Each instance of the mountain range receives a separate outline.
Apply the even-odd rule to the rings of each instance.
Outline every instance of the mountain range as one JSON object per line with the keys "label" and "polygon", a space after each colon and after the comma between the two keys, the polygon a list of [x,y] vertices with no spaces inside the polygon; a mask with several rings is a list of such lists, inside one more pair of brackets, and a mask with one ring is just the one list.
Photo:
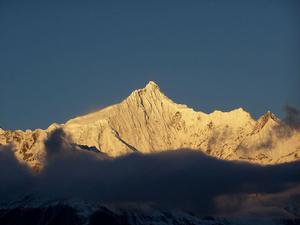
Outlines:
{"label": "mountain range", "polygon": [[46,153],[45,148],[45,142],[51,133],[58,129],[62,130],[70,142],[80,150],[92,150],[106,155],[110,157],[116,157],[136,152],[147,154],[164,151],[183,149],[189,149],[202,152],[210,156],[225,160],[244,161],[264,165],[277,164],[300,160],[300,130],[281,120],[269,111],[256,120],[242,108],[235,109],[229,112],[215,111],[211,113],[198,112],[185,105],[175,103],[163,93],[155,82],[151,81],[144,88],[133,91],[126,99],[119,103],[91,113],[71,119],[63,124],[52,123],[47,129],[25,130],[5,130],[0,128],[0,146],[10,146],[19,161],[37,169],[42,168],[45,162]]}

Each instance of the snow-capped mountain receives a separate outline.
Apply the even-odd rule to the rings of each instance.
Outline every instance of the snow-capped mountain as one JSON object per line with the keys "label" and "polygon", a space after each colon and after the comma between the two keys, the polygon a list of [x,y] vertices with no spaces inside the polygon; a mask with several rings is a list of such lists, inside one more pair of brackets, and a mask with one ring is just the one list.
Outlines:
{"label": "snow-capped mountain", "polygon": [[81,148],[88,148],[95,149],[112,157],[116,157],[134,152],[149,153],[186,148],[203,152],[214,157],[227,160],[241,160],[261,164],[276,164],[298,160],[300,156],[300,131],[285,124],[272,113],[268,112],[257,120],[253,119],[249,113],[240,108],[227,112],[215,111],[208,114],[201,112],[197,112],[185,105],[175,103],[162,93],[158,85],[151,80],[144,88],[133,91],[127,98],[120,103],[105,108],[101,110],[71,119],[64,124],[53,124],[45,130],[38,129],[33,131],[29,130],[23,131],[19,130],[13,131],[0,129],[0,142],[2,146],[12,145],[16,156],[19,160],[28,164],[32,167],[42,167],[45,156],[44,142],[53,130],[60,128],[70,137],[70,141]]}

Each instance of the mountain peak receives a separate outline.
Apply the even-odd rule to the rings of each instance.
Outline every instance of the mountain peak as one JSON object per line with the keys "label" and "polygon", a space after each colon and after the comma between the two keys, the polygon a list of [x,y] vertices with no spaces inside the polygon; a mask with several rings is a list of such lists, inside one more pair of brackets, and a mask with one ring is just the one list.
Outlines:
{"label": "mountain peak", "polygon": [[280,122],[280,119],[274,114],[270,111],[269,110],[259,119],[263,120],[267,120],[271,119],[276,122]]}
{"label": "mountain peak", "polygon": [[263,127],[264,125],[270,121],[270,123],[275,123],[275,124],[280,122],[280,119],[274,114],[270,111],[268,110],[267,112],[258,119],[258,124]]}
{"label": "mountain peak", "polygon": [[274,114],[270,111],[269,110],[257,120],[257,123],[254,129],[253,133],[255,133],[259,131],[263,128],[268,124],[267,128],[268,127],[278,124],[279,122],[280,124],[280,119]]}
{"label": "mountain peak", "polygon": [[158,85],[153,81],[149,81],[147,85],[146,85],[144,89],[150,90],[155,89],[160,89]]}
{"label": "mountain peak", "polygon": [[161,92],[161,91],[159,86],[153,81],[149,81],[145,87],[137,90],[133,91],[129,97],[130,98],[138,98],[145,97],[156,98],[160,98],[165,95]]}

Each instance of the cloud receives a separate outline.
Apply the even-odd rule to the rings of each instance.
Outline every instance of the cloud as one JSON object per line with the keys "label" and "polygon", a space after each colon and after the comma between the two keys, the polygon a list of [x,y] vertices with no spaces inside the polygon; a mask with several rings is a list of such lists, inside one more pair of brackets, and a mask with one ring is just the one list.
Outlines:
{"label": "cloud", "polygon": [[249,217],[258,217],[260,218],[273,216],[271,217],[286,218],[294,218],[300,216],[300,184],[289,187],[284,191],[276,193],[259,193],[228,195],[222,195],[215,198],[215,203],[218,208],[219,216],[224,217],[228,216]]}
{"label": "cloud", "polygon": [[273,130],[274,130],[277,137],[280,138],[288,138],[292,136],[295,132],[300,132],[300,112],[295,108],[289,105],[285,105],[284,108],[285,116],[277,126],[275,126]]}
{"label": "cloud", "polygon": [[299,129],[300,127],[300,112],[295,108],[291,106],[287,105],[284,108],[285,113],[286,115],[284,119],[283,118],[284,123],[288,125],[290,127],[295,129]]}
{"label": "cloud", "polygon": [[[273,194],[285,192],[292,185],[299,185],[300,181],[300,163],[294,163],[264,167],[242,163],[224,161],[215,159],[204,155],[199,152],[187,150],[170,151],[161,153],[144,155],[136,153],[113,159],[102,158],[100,154],[81,150],[77,147],[69,143],[68,138],[61,130],[55,130],[45,143],[47,155],[47,166],[38,174],[33,175],[24,167],[18,164],[11,153],[1,152],[0,159],[6,163],[0,163],[0,182],[15,187],[15,192],[9,195],[7,189],[0,189],[0,196],[6,195],[7,199],[27,194],[37,194],[41,197],[57,199],[80,198],[105,204],[134,203],[149,203],[168,208],[173,208],[192,211],[205,215],[219,214],[224,207],[216,205],[219,196],[247,196],[252,193],[267,194]],[[13,172],[5,176],[6,167],[11,168]],[[14,178],[7,178],[12,174]]]}
{"label": "cloud", "polygon": [[31,180],[31,176],[32,178],[31,172],[28,167],[19,163],[16,159],[13,152],[10,148],[10,146],[5,147],[0,145],[0,197],[1,201],[9,200],[11,196],[15,196],[20,193],[20,189],[25,192],[29,189],[25,189],[30,186]]}

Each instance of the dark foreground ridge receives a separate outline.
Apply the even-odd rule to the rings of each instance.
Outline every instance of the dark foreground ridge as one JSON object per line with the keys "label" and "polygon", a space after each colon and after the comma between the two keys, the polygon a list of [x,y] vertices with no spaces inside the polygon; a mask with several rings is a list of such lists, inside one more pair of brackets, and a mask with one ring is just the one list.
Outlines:
{"label": "dark foreground ridge", "polygon": [[[9,209],[0,209],[0,225],[39,225],[43,224],[54,225],[97,225],[101,224],[110,225],[142,225],[146,224],[173,225],[185,224],[194,225],[231,225],[240,224],[241,220],[226,219],[210,217],[199,217],[191,213],[177,212],[177,213],[165,211],[158,211],[145,213],[145,212],[134,210],[119,209],[116,211],[103,206],[98,208],[92,213],[88,215],[81,214],[78,210],[70,206],[57,204],[49,206],[37,208],[22,208],[24,207]],[[262,224],[289,225],[296,225],[300,224],[300,219],[244,219],[242,224]]]}

